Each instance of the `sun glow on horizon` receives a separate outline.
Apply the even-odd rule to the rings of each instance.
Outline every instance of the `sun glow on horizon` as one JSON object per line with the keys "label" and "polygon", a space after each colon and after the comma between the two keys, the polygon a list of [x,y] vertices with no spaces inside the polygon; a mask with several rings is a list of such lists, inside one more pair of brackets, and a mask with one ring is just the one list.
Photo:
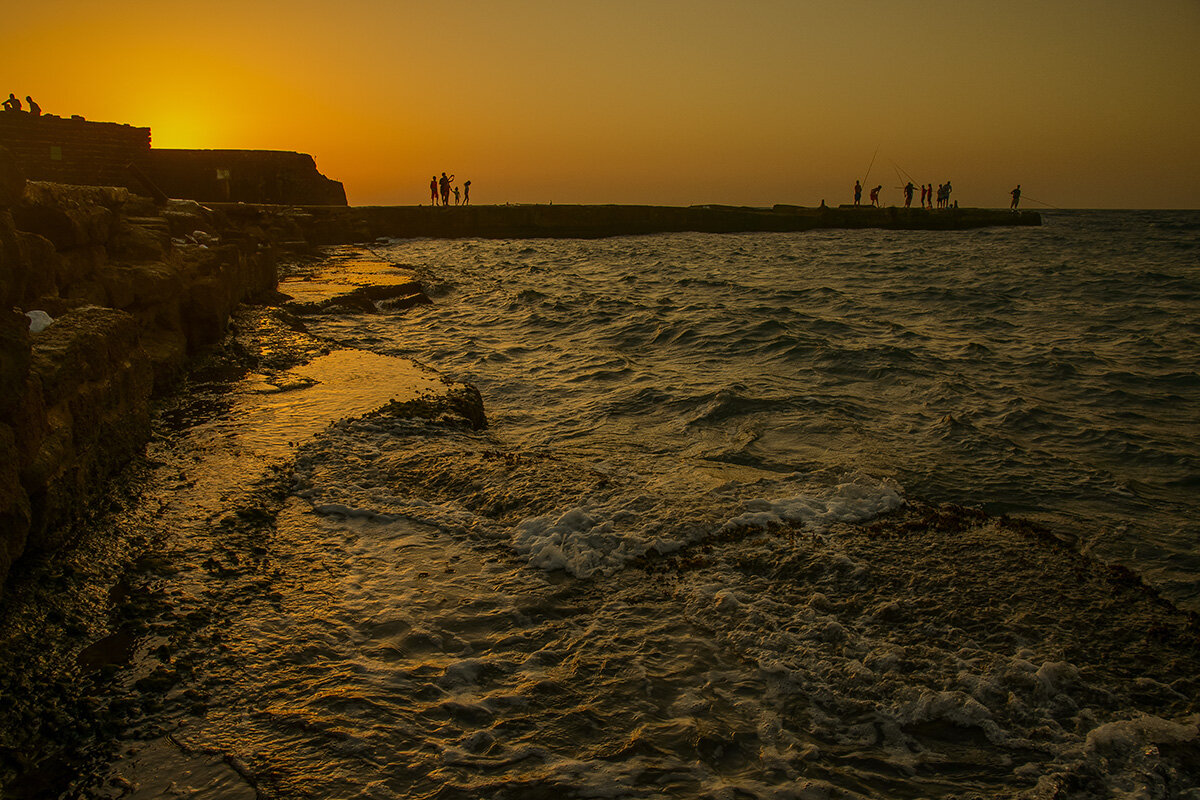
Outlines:
{"label": "sun glow on horizon", "polygon": [[1098,0],[1085,15],[1073,7],[1020,0],[1000,5],[942,0],[864,7],[776,1],[735,5],[715,0],[614,0],[600,7],[522,0],[484,11],[464,0],[391,4],[376,0],[352,0],[336,9],[302,0],[281,11],[277,5],[216,0],[203,12],[137,0],[117,0],[102,7],[73,0],[49,0],[14,10],[9,26],[20,31],[2,57],[12,92],[33,95],[47,112],[151,127],[155,147],[295,150],[312,154],[321,172],[344,183],[352,204],[425,202],[429,174],[444,170],[471,177],[476,202],[795,203],[844,202],[877,148],[880,160],[870,180],[884,185],[883,201],[896,203],[901,169],[922,182],[952,180],[965,204],[998,205],[1018,181],[1033,195],[1062,206],[1200,206],[1200,157],[1185,132],[1199,128],[1200,4],[1167,0],[1153,6]]}

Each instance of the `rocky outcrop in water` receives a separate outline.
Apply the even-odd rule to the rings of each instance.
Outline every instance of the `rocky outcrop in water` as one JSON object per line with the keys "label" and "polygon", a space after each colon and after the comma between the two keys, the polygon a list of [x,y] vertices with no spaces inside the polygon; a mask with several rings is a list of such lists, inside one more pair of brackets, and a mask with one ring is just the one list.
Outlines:
{"label": "rocky outcrop in water", "polygon": [[160,207],[121,188],[72,186],[24,181],[10,155],[0,147],[0,433],[0,582],[24,551],[58,547],[110,477],[138,452],[149,435],[149,405],[152,395],[170,385],[189,354],[223,337],[231,311],[242,300],[275,289],[276,277],[273,241],[299,238],[297,233],[266,229],[256,220],[234,221],[192,202],[176,201]]}

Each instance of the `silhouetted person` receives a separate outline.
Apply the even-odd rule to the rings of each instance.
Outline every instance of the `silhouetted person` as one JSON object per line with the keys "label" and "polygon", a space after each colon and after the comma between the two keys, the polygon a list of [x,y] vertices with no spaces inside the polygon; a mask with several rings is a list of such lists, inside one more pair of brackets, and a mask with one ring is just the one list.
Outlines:
{"label": "silhouetted person", "polygon": [[860,182],[856,180],[854,191],[854,205],[856,206],[860,205],[862,191],[862,187]]}
{"label": "silhouetted person", "polygon": [[438,183],[439,185],[442,204],[444,206],[449,206],[450,184],[453,179],[452,175],[449,179],[444,171]]}
{"label": "silhouetted person", "polygon": [[3,102],[3,107],[5,111],[21,111],[21,104],[20,100],[16,98],[14,94],[11,92],[9,98]]}
{"label": "silhouetted person", "polygon": [[29,105],[29,113],[35,116],[41,116],[41,109],[39,105],[29,96],[25,97]]}
{"label": "silhouetted person", "polygon": [[913,197],[915,187],[910,181],[904,186],[905,208],[910,208]]}
{"label": "silhouetted person", "polygon": [[464,182],[463,189],[463,205],[469,205],[469,195],[471,183],[472,181],[468,180]]}
{"label": "silhouetted person", "polygon": [[921,184],[921,190],[920,205],[922,209],[926,208],[926,205],[930,189],[926,184]]}
{"label": "silhouetted person", "polygon": [[1021,188],[1018,183],[1018,186],[1010,192],[1012,199],[1010,208],[1015,211],[1018,207],[1021,195]]}
{"label": "silhouetted person", "polygon": [[438,206],[438,181],[436,176],[432,176],[430,184],[431,198],[431,202],[433,206]]}
{"label": "silhouetted person", "polygon": [[952,190],[951,182],[947,181],[944,188],[945,194],[945,202],[948,207]]}
{"label": "silhouetted person", "polygon": [[878,203],[879,193],[882,187],[883,186],[879,185],[870,190],[869,197],[872,206],[878,207]]}
{"label": "silhouetted person", "polygon": [[460,205],[460,188],[456,186],[453,189],[454,199],[454,203],[456,206]]}

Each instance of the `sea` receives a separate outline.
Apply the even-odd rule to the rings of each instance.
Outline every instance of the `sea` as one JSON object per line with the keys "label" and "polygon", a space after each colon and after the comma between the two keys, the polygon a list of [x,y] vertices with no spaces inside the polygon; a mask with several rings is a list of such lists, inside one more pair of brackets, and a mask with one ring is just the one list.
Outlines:
{"label": "sea", "polygon": [[[957,231],[820,230],[797,233],[669,234],[593,239],[391,239],[332,249],[289,266],[279,290],[300,298],[416,279],[432,302],[311,306],[258,344],[256,369],[197,379],[191,396],[161,416],[149,488],[114,523],[144,550],[126,583],[123,627],[80,657],[103,674],[122,723],[106,728],[71,796],[333,798],[1200,798],[1200,682],[1195,611],[1200,609],[1200,211],[1045,211],[1042,226]],[[428,398],[476,389],[487,420],[481,427]],[[273,357],[308,347],[305,363],[271,371]],[[240,337],[270,326],[260,318],[240,318]]]}

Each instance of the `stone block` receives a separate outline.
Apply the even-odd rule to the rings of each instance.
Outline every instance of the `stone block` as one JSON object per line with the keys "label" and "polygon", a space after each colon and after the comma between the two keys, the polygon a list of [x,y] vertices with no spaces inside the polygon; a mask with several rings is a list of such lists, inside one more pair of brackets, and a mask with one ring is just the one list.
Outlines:
{"label": "stone block", "polygon": [[31,359],[31,344],[28,329],[30,320],[22,313],[5,309],[0,311],[0,420],[8,419],[19,405],[29,372]]}
{"label": "stone block", "polygon": [[0,423],[0,585],[6,579],[12,565],[25,549],[31,521],[30,499],[20,482],[17,470],[16,442],[12,428]]}
{"label": "stone block", "polygon": [[19,203],[23,195],[27,181],[13,154],[6,148],[0,146],[0,208],[8,208]]}

